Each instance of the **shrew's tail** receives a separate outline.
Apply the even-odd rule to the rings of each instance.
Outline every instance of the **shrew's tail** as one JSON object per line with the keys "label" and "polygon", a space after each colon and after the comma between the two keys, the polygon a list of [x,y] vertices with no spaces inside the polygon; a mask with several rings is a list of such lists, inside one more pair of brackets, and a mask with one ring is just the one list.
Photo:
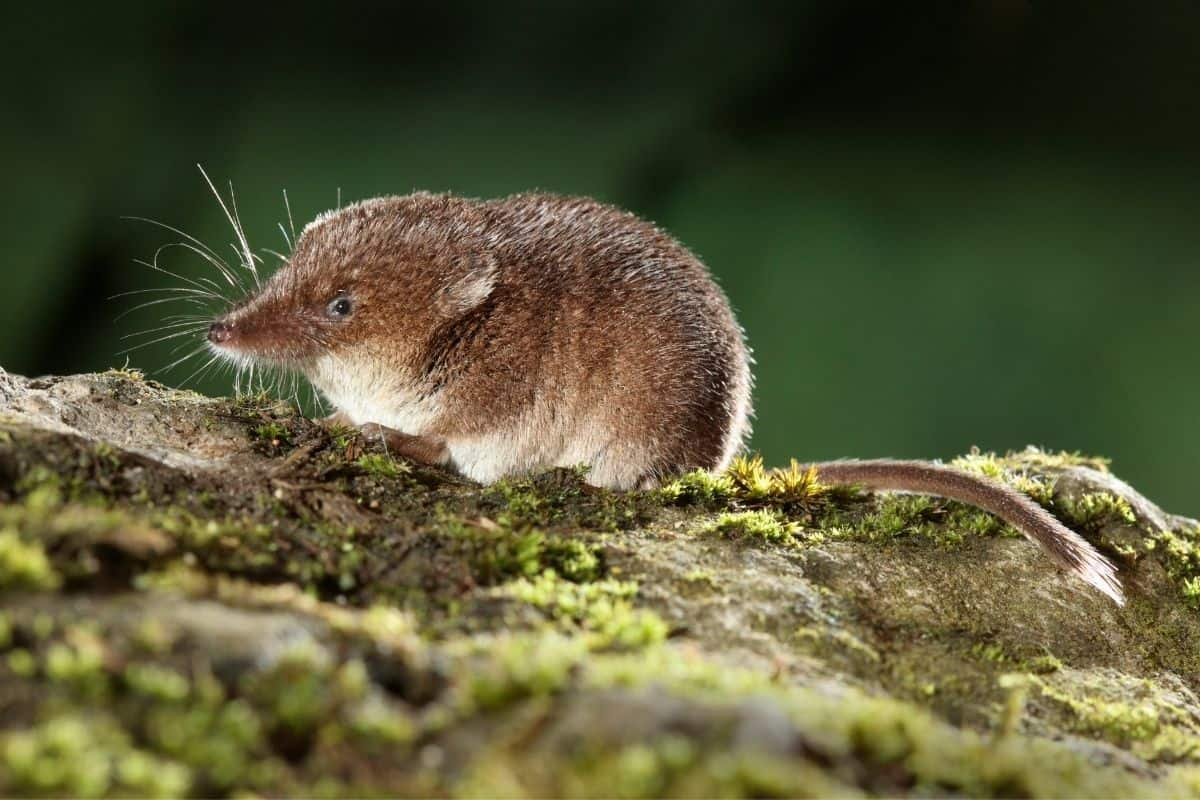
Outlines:
{"label": "shrew's tail", "polygon": [[816,468],[820,482],[829,484],[858,485],[866,488],[928,494],[963,502],[994,514],[1017,529],[1029,539],[1038,544],[1059,564],[1114,600],[1119,605],[1124,605],[1124,594],[1114,565],[1081,536],[1069,529],[1029,497],[997,481],[944,466],[925,462],[880,459],[876,460],[847,460],[817,463],[805,466]]}

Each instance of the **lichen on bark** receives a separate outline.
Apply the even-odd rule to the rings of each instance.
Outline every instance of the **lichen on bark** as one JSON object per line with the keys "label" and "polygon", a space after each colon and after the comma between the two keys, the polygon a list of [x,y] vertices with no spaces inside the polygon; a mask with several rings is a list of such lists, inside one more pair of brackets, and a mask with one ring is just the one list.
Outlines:
{"label": "lichen on bark", "polygon": [[32,380],[0,374],[0,793],[8,795],[576,795],[580,796],[942,794],[1044,796],[1191,796],[1200,792],[1199,661],[1200,536],[1196,522],[1166,514],[1114,477],[1101,460],[1029,450],[1003,456],[969,453],[958,465],[1009,482],[1051,509],[1119,563],[1130,601],[1123,610],[1060,571],[1032,546],[989,515],[937,498],[864,494],[822,486],[801,470],[769,471],[747,458],[722,475],[694,473],[653,492],[616,493],[589,487],[578,471],[560,470],[485,486],[392,458],[350,431],[323,429],[269,398],[210,399],[118,372]]}

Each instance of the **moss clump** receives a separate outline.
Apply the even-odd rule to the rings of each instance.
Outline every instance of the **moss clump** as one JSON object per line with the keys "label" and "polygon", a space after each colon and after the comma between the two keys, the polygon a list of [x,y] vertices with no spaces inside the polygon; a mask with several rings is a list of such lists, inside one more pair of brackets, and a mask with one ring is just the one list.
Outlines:
{"label": "moss clump", "polygon": [[1137,520],[1135,513],[1127,500],[1107,492],[1088,492],[1076,498],[1060,498],[1056,503],[1056,507],[1062,511],[1064,515],[1078,527],[1096,529],[1108,523],[1136,524]]}
{"label": "moss clump", "polygon": [[184,766],[132,746],[128,734],[110,718],[104,715],[65,714],[53,717],[26,730],[0,733],[0,792],[7,796],[47,796],[98,797],[109,795],[139,797],[181,797],[191,789],[191,772]]}
{"label": "moss clump", "polygon": [[492,492],[500,498],[503,506],[502,523],[512,525],[547,523],[553,520],[555,509],[552,499],[535,490],[529,480],[499,480],[491,486]]}
{"label": "moss clump", "polygon": [[735,495],[741,500],[753,503],[767,503],[792,507],[813,506],[827,500],[834,489],[818,482],[816,467],[803,467],[794,459],[787,468],[766,470],[760,455],[750,457],[739,457],[734,459],[726,473],[734,488]]}
{"label": "moss clump", "polygon": [[256,426],[252,431],[254,439],[259,443],[274,448],[281,448],[291,443],[292,433],[285,425],[276,421],[269,421]]}
{"label": "moss clump", "polygon": [[63,503],[66,490],[63,477],[46,466],[38,465],[28,470],[14,485],[15,493],[23,498],[22,506],[27,510],[34,513],[44,513],[52,511]]}
{"label": "moss clump", "polygon": [[519,530],[534,528],[545,530],[566,529],[606,531],[624,530],[645,521],[658,502],[656,493],[616,492],[596,488],[585,483],[586,469],[552,469],[528,478],[499,480],[481,492],[482,510],[500,524]]}
{"label": "moss clump", "polygon": [[849,631],[830,626],[811,626],[798,629],[795,634],[795,642],[807,645],[809,649],[815,652],[825,652],[836,651],[854,658],[877,664],[881,658],[879,652]]}
{"label": "moss clump", "polygon": [[203,558],[204,562],[213,567],[221,565],[226,569],[250,570],[267,567],[275,563],[278,557],[272,545],[276,531],[268,524],[231,518],[219,519],[201,517],[182,508],[174,507],[153,514],[154,525],[169,535],[183,548]]}
{"label": "moss clump", "polygon": [[1200,755],[1200,722],[1171,696],[1150,682],[1108,670],[1098,675],[1063,669],[1046,676],[1030,676],[1030,682],[1042,696],[1067,713],[1069,726],[1077,732],[1102,738],[1112,743],[1129,749],[1145,760],[1171,762]]}
{"label": "moss clump", "polygon": [[[261,709],[273,728],[295,736],[312,737],[316,732],[317,724],[333,713],[342,698],[333,679],[334,664],[330,654],[312,640],[301,639],[282,652],[269,670],[249,675],[242,683],[242,693]],[[358,684],[353,690],[354,695],[360,694],[363,688]]]}
{"label": "moss clump", "polygon": [[146,382],[145,375],[142,370],[127,366],[122,367],[112,367],[100,374],[104,376],[116,378],[123,381],[138,383]]}
{"label": "moss clump", "polygon": [[1062,661],[1052,654],[1046,654],[1025,660],[1024,664],[1024,668],[1030,672],[1036,674],[1047,674],[1057,672],[1065,668]]}
{"label": "moss clump", "polygon": [[171,668],[151,663],[132,663],[123,670],[123,682],[130,692],[155,700],[169,702],[180,702],[186,700],[190,692],[191,686],[187,678]]}
{"label": "moss clump", "polygon": [[468,714],[477,709],[496,710],[526,699],[547,697],[563,690],[571,684],[589,652],[585,642],[580,638],[549,630],[530,634],[505,634],[493,637],[481,637],[467,647],[470,667],[466,672],[466,683],[455,700],[456,714]]}
{"label": "moss clump", "polygon": [[468,561],[475,579],[485,585],[491,585],[516,577],[532,578],[547,570],[552,570],[565,579],[576,582],[585,582],[599,578],[603,569],[599,549],[577,540],[553,536],[536,529],[516,529],[507,517],[498,522],[485,518],[472,521],[448,517],[444,522],[444,530],[454,543],[456,548]]}
{"label": "moss clump", "polygon": [[1074,467],[1085,467],[1101,472],[1109,472],[1111,459],[1084,454],[1077,451],[1049,451],[1033,446],[1018,451],[1008,451],[1002,456],[992,452],[983,452],[974,447],[968,454],[954,459],[952,463],[960,468],[1001,478],[1007,473],[1063,470]]}
{"label": "moss clump", "polygon": [[714,520],[701,528],[701,533],[707,535],[716,535],[729,539],[739,540],[746,539],[792,546],[798,544],[796,533],[799,528],[795,523],[790,522],[778,511],[766,509],[722,513]]}
{"label": "moss clump", "polygon": [[625,798],[708,796],[717,797],[821,797],[846,796],[851,788],[813,764],[797,764],[779,756],[749,752],[722,752],[681,735],[668,733],[652,741],[610,748],[586,749],[576,755],[570,772],[562,778],[564,796],[587,796],[600,795]]}
{"label": "moss clump", "polygon": [[637,583],[609,579],[580,584],[564,580],[552,570],[547,570],[533,579],[522,578],[500,587],[501,593],[530,604],[544,612],[564,630],[582,634],[593,648],[615,647],[624,648],[639,648],[661,642],[667,635],[667,626],[658,616],[649,611],[634,608],[632,600],[637,595]]}
{"label": "moss clump", "polygon": [[659,495],[666,503],[678,505],[701,505],[705,506],[724,505],[733,495],[735,489],[732,481],[725,473],[714,473],[704,470],[695,470],[665,483],[658,491]]}
{"label": "moss clump", "polygon": [[1019,535],[997,518],[983,511],[954,501],[922,495],[889,494],[876,496],[872,510],[867,513],[833,511],[821,520],[822,532],[827,538],[885,543],[907,538],[920,538],[942,547],[952,547],[962,543],[965,534],[984,536],[1005,534]]}
{"label": "moss clump", "polygon": [[[72,712],[101,720],[96,742],[85,738],[74,744],[83,754],[80,759],[95,758],[82,778],[58,764],[57,771],[27,754],[37,749],[26,734],[12,736],[0,732],[0,757],[12,755],[15,781],[6,785],[4,762],[0,761],[0,790],[10,787],[19,794],[117,795],[165,794],[171,797],[189,791],[201,796],[223,795],[233,790],[311,794],[312,784],[308,783],[309,771],[354,754],[339,754],[339,747],[390,748],[389,759],[404,754],[415,732],[415,723],[401,707],[381,693],[364,662],[351,654],[334,651],[313,639],[263,641],[254,661],[233,672],[217,665],[228,656],[219,651],[160,652],[156,660],[126,660],[135,650],[142,623],[128,619],[129,605],[95,609],[106,622],[95,630],[75,624],[60,625],[28,654],[34,668],[17,673],[22,684],[0,666],[0,687],[20,695],[51,691],[54,701],[47,708],[72,708]],[[411,633],[399,633],[394,611],[355,612],[314,602],[345,647],[369,637],[371,656],[398,665],[412,646]],[[152,762],[172,765],[169,775],[184,775],[187,782],[171,781],[164,790],[144,791],[126,768],[127,744],[133,741]],[[28,641],[34,632],[28,618],[14,625],[14,634]],[[47,760],[64,757],[61,748],[41,746]],[[311,791],[299,791],[297,780],[309,785]],[[152,602],[141,608],[141,614],[155,607]]]}
{"label": "moss clump", "polygon": [[207,795],[226,792],[235,787],[278,790],[284,783],[285,768],[271,755],[270,745],[264,734],[260,713],[244,701],[229,699],[223,687],[209,676],[202,676],[195,684],[190,702],[159,702],[148,705],[135,721],[137,728],[144,730],[147,743],[153,750],[187,766],[192,772],[200,790]]}
{"label": "moss clump", "polygon": [[995,664],[1005,664],[1010,662],[1011,658],[1002,645],[995,643],[978,642],[971,647],[969,652],[974,657]]}
{"label": "moss clump", "polygon": [[1182,599],[1191,609],[1200,609],[1200,527],[1188,527],[1158,532],[1143,542],[1144,549],[1148,552],[1158,554],[1169,576],[1175,581]]}
{"label": "moss clump", "polygon": [[58,587],[61,582],[61,578],[52,566],[49,559],[40,543],[24,541],[14,529],[0,529],[0,591],[18,589],[50,590]]}
{"label": "moss clump", "polygon": [[52,642],[45,650],[42,662],[42,672],[48,682],[67,688],[78,695],[93,699],[101,698],[109,694],[110,682],[107,670],[110,652],[94,630],[79,625],[75,625],[65,629],[61,640]]}
{"label": "moss clump", "polygon": [[853,496],[855,490],[845,487],[832,487],[819,483],[816,468],[803,466],[793,459],[787,468],[766,469],[760,455],[748,457],[742,456],[735,459],[723,473],[717,474],[700,471],[689,473],[665,484],[656,494],[665,502],[681,505],[696,504],[714,507],[732,504],[755,507],[771,506],[791,512],[820,510],[835,499]]}
{"label": "moss clump", "polygon": [[60,491],[48,484],[34,490],[20,503],[0,507],[0,587],[5,584],[4,575],[16,580],[18,572],[23,574],[26,588],[54,588],[63,583],[75,589],[95,579],[110,585],[120,584],[137,565],[152,563],[169,553],[173,547],[171,540],[133,515],[109,510],[98,504],[65,503]]}
{"label": "moss clump", "polygon": [[377,453],[364,453],[353,462],[368,476],[385,479],[397,479],[412,471],[408,465],[396,461],[388,455]]}
{"label": "moss clump", "polygon": [[1075,454],[1053,454],[1031,448],[1021,452],[1009,452],[1004,456],[973,450],[970,454],[952,460],[951,465],[959,469],[984,476],[1002,482],[1027,495],[1044,507],[1051,508],[1054,501],[1054,479],[1040,472],[1047,468],[1059,468],[1090,463],[1086,457]]}

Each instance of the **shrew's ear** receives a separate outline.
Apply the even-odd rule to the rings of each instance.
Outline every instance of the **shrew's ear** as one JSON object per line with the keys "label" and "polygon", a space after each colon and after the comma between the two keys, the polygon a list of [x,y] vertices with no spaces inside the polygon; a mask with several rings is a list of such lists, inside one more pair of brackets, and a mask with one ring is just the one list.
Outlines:
{"label": "shrew's ear", "polygon": [[459,274],[450,277],[439,293],[438,302],[447,313],[464,313],[482,304],[491,294],[495,287],[497,276],[497,266],[492,256],[479,256],[471,255],[464,265],[465,269]]}

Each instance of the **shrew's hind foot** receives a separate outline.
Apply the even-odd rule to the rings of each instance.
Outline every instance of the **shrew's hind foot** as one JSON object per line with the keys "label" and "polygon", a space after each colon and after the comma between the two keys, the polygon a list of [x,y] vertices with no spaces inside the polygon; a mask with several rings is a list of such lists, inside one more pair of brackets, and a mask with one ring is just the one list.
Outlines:
{"label": "shrew's hind foot", "polygon": [[339,412],[320,420],[327,427],[337,426],[357,428],[365,439],[381,441],[390,455],[402,457],[416,463],[434,466],[446,466],[450,459],[450,452],[443,437],[414,435],[375,423],[366,423],[355,427],[344,414]]}

